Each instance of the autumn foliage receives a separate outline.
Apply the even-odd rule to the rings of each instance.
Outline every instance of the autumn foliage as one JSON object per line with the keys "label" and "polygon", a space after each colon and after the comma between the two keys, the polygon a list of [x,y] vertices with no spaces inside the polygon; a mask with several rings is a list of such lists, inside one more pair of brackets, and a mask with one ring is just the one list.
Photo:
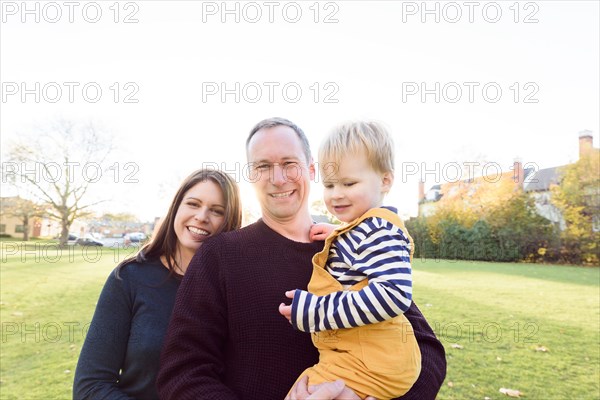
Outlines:
{"label": "autumn foliage", "polygon": [[597,157],[588,157],[566,167],[561,172],[561,183],[552,188],[552,203],[562,214],[564,221],[554,224],[537,213],[534,198],[522,190],[522,186],[513,179],[512,174],[504,174],[493,181],[484,177],[442,185],[441,199],[435,203],[435,213],[426,217],[413,218],[405,223],[416,244],[415,256],[429,258],[500,261],[554,262],[598,265],[598,245],[599,233],[594,231],[594,220],[598,224],[599,197],[598,174],[600,170]]}
{"label": "autumn foliage", "polygon": [[558,251],[561,259],[578,264],[599,265],[600,255],[600,249],[598,244],[600,240],[600,152],[596,151],[582,158],[576,163],[564,167],[561,171],[561,183],[551,188],[552,202],[562,213],[565,227],[560,233],[558,243]]}

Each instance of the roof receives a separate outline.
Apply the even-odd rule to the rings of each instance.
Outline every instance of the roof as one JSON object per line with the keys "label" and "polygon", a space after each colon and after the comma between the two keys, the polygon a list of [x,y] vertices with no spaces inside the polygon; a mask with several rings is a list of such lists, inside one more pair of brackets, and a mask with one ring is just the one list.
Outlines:
{"label": "roof", "polygon": [[[530,167],[524,169],[524,180],[523,187],[526,192],[535,191],[544,191],[549,190],[551,184],[557,184],[559,179],[559,171],[562,166],[536,170]],[[438,201],[444,196],[441,192],[442,184],[435,184],[425,194],[425,198],[418,202],[421,203],[419,204]],[[459,181],[460,183],[470,184],[482,178],[480,175],[479,177],[466,179]],[[502,172],[502,175],[510,179],[514,179],[514,172],[510,171]]]}
{"label": "roof", "polygon": [[549,190],[552,184],[558,184],[560,176],[559,171],[564,166],[559,166],[555,167],[547,168],[536,171],[528,176],[525,180],[524,185],[524,189],[526,192],[537,191],[545,191]]}
{"label": "roof", "polygon": [[420,204],[431,202],[436,202],[440,200],[442,196],[440,192],[441,186],[440,184],[435,184],[437,185],[432,186],[425,194],[424,198],[419,201],[419,205]]}

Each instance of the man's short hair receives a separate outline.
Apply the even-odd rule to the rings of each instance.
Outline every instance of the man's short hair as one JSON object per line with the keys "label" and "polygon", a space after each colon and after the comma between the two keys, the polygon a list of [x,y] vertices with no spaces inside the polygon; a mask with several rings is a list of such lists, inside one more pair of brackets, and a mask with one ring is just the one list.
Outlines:
{"label": "man's short hair", "polygon": [[248,136],[246,143],[246,152],[248,152],[249,143],[254,135],[259,131],[263,129],[267,129],[272,128],[278,126],[285,126],[289,127],[295,131],[301,142],[307,161],[307,165],[311,163],[312,158],[310,149],[310,145],[306,136],[302,130],[297,125],[290,121],[286,119],[278,117],[271,118],[265,119],[256,124]]}
{"label": "man's short hair", "polygon": [[369,163],[374,170],[381,173],[390,172],[394,172],[394,145],[393,140],[387,130],[382,124],[371,121],[357,121],[343,124],[333,129],[321,144],[319,151],[319,167],[323,170],[328,163],[338,163],[343,159],[348,157],[361,151],[365,151]]}

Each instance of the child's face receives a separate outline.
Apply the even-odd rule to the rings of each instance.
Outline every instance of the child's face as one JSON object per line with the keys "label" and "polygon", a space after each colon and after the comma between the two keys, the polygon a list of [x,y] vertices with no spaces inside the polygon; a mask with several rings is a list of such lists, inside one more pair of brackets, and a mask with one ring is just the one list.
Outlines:
{"label": "child's face", "polygon": [[324,194],[324,199],[327,209],[341,221],[349,222],[359,217],[371,208],[381,207],[384,195],[389,190],[393,181],[393,176],[390,172],[382,173],[376,172],[368,162],[365,152],[361,151],[357,154],[351,154],[338,163],[327,164],[323,174]]}

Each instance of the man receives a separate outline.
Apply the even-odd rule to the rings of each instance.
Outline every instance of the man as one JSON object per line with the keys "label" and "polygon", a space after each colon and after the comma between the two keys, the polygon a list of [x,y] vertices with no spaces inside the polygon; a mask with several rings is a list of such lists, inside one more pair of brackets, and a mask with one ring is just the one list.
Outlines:
{"label": "man", "polygon": [[[312,270],[311,257],[322,249],[323,242],[310,242],[309,233],[312,222],[308,208],[308,194],[315,172],[308,142],[302,130],[287,119],[275,118],[262,121],[253,128],[246,143],[247,156],[253,173],[252,179],[262,209],[262,220],[238,231],[225,233],[206,241],[191,262],[179,290],[163,351],[157,385],[161,399],[283,399],[294,382],[304,369],[318,362],[318,354],[311,342],[310,335],[295,330],[278,312],[278,304],[287,301],[284,294],[290,288],[306,289]],[[422,354],[422,372],[414,387],[402,398],[421,399],[435,398],[445,376],[445,357],[443,348],[414,303],[405,314],[413,326]]]}

